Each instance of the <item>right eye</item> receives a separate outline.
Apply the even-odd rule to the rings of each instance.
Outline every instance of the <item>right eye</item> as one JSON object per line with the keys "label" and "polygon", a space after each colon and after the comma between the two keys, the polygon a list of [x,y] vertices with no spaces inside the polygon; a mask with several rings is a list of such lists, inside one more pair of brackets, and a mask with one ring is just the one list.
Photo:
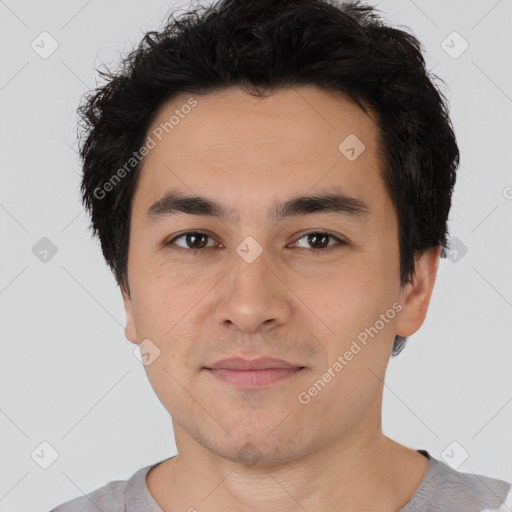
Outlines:
{"label": "right eye", "polygon": [[[165,242],[165,246],[177,245],[179,248],[187,250],[194,250],[198,251],[208,247],[206,240],[211,237],[207,234],[203,232],[195,231],[188,231],[177,236]],[[178,239],[183,239],[185,245],[180,245],[175,243]]]}

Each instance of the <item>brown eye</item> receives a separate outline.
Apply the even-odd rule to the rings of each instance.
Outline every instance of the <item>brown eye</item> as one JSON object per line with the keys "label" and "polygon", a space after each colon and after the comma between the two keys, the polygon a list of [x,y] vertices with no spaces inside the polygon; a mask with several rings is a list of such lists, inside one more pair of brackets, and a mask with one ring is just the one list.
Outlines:
{"label": "brown eye", "polygon": [[346,245],[346,242],[335,236],[329,233],[318,231],[313,232],[305,233],[298,239],[296,243],[300,242],[302,240],[306,240],[305,243],[310,245],[310,247],[302,247],[305,248],[312,248],[318,250],[325,249],[337,244],[329,244],[329,238],[341,245]]}
{"label": "brown eye", "polygon": [[[183,233],[166,242],[166,246],[172,245],[174,244],[181,248],[185,249],[189,249],[198,250],[203,249],[207,247],[207,240],[212,238],[205,233],[196,231],[188,231],[190,232]],[[185,245],[175,244],[175,242],[180,239],[183,239]]]}

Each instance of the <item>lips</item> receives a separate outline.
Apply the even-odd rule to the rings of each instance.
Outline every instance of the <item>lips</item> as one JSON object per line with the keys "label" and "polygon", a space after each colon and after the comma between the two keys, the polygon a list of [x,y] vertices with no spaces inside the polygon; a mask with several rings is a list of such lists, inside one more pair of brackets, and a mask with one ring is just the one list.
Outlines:
{"label": "lips", "polygon": [[285,360],[267,357],[263,357],[253,360],[249,360],[239,357],[235,357],[221,360],[206,368],[209,369],[245,370],[247,371],[252,370],[281,369],[297,369],[302,368],[302,366],[293,364]]}
{"label": "lips", "polygon": [[265,357],[253,360],[237,357],[222,360],[217,362],[209,367],[204,367],[212,376],[238,388],[255,388],[264,387],[282,380],[289,378],[298,373],[305,368],[280,359]]}

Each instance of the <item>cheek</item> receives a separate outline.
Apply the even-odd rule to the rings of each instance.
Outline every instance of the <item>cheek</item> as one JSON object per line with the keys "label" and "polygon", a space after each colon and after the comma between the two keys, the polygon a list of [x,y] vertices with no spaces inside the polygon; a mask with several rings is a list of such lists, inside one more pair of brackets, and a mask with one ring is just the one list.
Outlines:
{"label": "cheek", "polygon": [[183,361],[187,360],[188,352],[194,345],[194,341],[201,337],[200,331],[205,319],[207,303],[205,299],[211,286],[208,280],[201,278],[189,279],[184,273],[159,271],[152,273],[147,271],[137,275],[133,289],[134,303],[137,307],[134,311],[134,317],[139,337],[151,339],[158,347],[163,357],[159,360],[168,368],[183,368]]}
{"label": "cheek", "polygon": [[332,329],[338,334],[347,334],[350,328],[356,326],[368,316],[369,310],[377,298],[374,275],[367,272],[365,267],[359,264],[343,264],[338,267],[335,272],[327,276],[313,288],[309,282],[309,290],[314,289],[313,293],[304,291],[304,296],[310,298],[316,313],[322,318],[326,318],[332,325]]}
{"label": "cheek", "polygon": [[[197,289],[202,284],[186,278],[184,273],[178,270],[158,268],[153,270],[147,266],[134,276],[133,292],[136,299],[138,321],[147,327],[152,326],[151,330],[162,334],[165,328],[169,329],[179,318],[183,317],[193,302],[197,302]],[[208,290],[205,283],[204,288]]]}
{"label": "cheek", "polygon": [[362,257],[357,265],[342,265],[339,271],[319,287],[314,295],[310,295],[313,303],[308,304],[329,328],[325,342],[331,364],[335,361],[338,355],[342,355],[349,351],[348,357],[352,361],[349,366],[356,367],[361,364],[366,367],[386,352],[389,344],[394,338],[394,326],[397,314],[399,291],[397,275],[385,271],[386,262],[373,252]]}

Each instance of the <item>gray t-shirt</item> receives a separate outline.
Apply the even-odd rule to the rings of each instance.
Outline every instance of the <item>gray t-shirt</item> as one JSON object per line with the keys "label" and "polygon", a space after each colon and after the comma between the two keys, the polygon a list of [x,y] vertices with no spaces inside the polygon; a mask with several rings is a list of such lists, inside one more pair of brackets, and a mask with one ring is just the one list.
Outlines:
{"label": "gray t-shirt", "polygon": [[[429,459],[427,470],[420,484],[408,502],[396,512],[510,512],[512,508],[512,486],[508,482],[471,473],[462,473],[454,470],[443,462],[435,459],[425,450],[417,450]],[[124,481],[113,481],[84,496],[78,497],[55,508],[50,512],[163,512],[148,490],[145,478],[148,471],[162,462],[161,461],[140,469],[129,479]]]}

